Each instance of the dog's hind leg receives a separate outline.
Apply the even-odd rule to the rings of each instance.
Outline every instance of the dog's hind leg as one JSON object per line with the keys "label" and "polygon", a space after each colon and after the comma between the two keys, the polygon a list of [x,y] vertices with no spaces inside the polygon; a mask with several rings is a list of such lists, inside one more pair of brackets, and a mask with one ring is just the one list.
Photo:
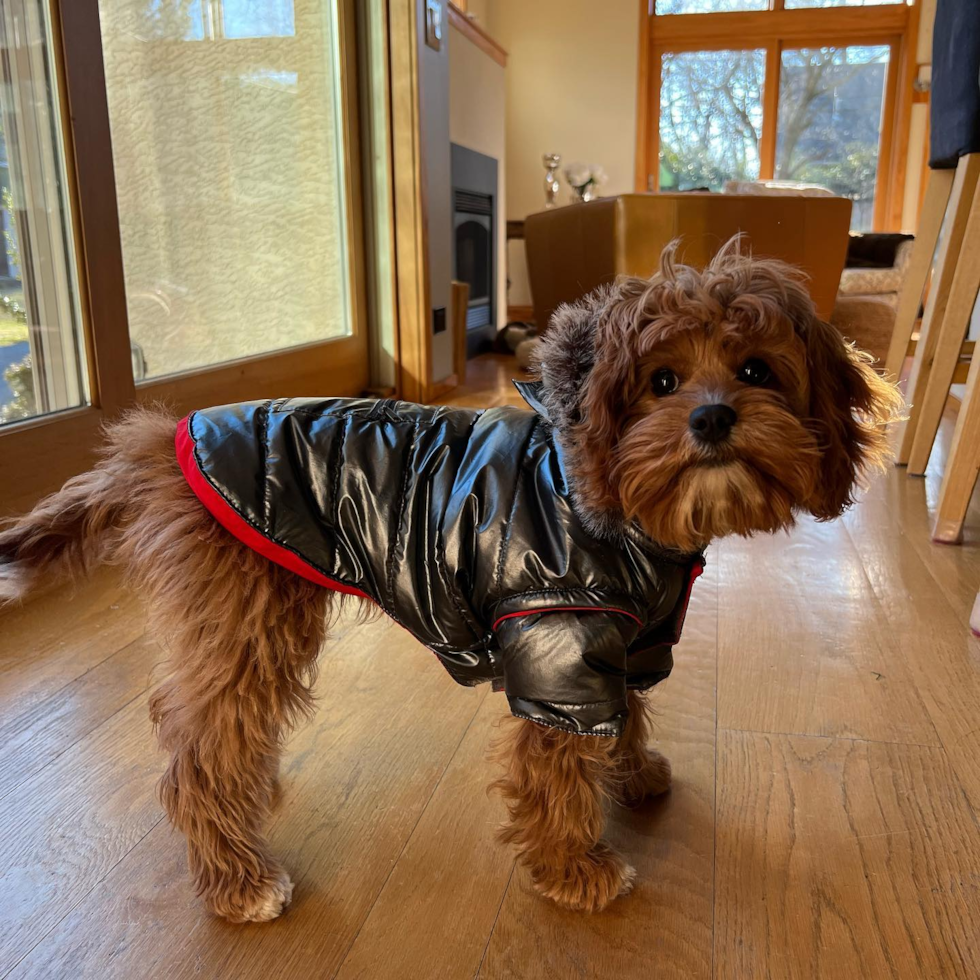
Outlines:
{"label": "dog's hind leg", "polygon": [[171,675],[151,697],[151,714],[171,761],[160,783],[160,796],[171,820],[186,836],[190,868],[197,890],[210,910],[234,922],[261,921],[276,917],[290,898],[292,883],[266,843],[264,827],[275,798],[282,739],[291,724],[310,711],[317,656],[325,636],[329,592],[269,562],[226,534],[178,479],[161,493],[160,506],[144,511],[142,530],[134,528],[127,541],[142,549],[136,577],[171,649]]}
{"label": "dog's hind leg", "polygon": [[518,847],[520,862],[528,868],[535,890],[566,908],[585,911],[598,911],[632,888],[636,871],[601,838],[605,820],[603,807],[615,766],[613,760],[615,739],[598,736],[579,735],[544,727],[530,721],[518,720],[499,748],[508,773],[495,784],[507,802],[511,821],[501,830],[501,839]]}

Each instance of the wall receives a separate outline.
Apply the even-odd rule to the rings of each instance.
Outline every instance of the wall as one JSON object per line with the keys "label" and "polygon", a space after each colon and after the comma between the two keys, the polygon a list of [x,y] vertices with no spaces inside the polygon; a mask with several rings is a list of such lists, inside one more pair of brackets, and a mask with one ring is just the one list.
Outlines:
{"label": "wall", "polygon": [[496,303],[497,327],[506,323],[507,294],[506,281],[506,248],[505,69],[459,32],[452,28],[449,32],[449,133],[451,142],[495,158],[498,162],[496,250],[497,256],[497,296]]}
{"label": "wall", "polygon": [[[509,53],[506,72],[507,218],[519,220],[544,207],[542,155],[548,151],[562,154],[563,165],[577,161],[602,165],[609,178],[601,192],[607,196],[633,191],[634,183],[639,10],[636,0],[609,0],[603,5],[589,0],[564,0],[560,3],[520,0],[494,0],[485,9],[480,22]],[[530,303],[522,243],[516,242],[508,250],[511,287],[508,299],[512,306]]]}
{"label": "wall", "polygon": [[427,238],[429,255],[430,331],[432,323],[432,310],[442,307],[446,309],[446,330],[432,336],[432,381],[443,381],[453,370],[453,351],[450,315],[451,295],[451,241],[452,229],[450,173],[449,98],[449,31],[445,0],[442,0],[443,14],[442,43],[438,52],[425,43],[425,2],[420,0],[417,4],[419,59],[420,123],[425,180]]}

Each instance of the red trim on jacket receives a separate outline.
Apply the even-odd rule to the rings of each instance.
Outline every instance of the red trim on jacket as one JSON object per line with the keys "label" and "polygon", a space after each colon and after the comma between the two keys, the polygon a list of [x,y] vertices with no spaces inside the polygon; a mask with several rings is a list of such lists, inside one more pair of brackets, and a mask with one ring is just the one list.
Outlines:
{"label": "red trim on jacket", "polygon": [[314,583],[337,592],[372,599],[365,592],[329,578],[293,552],[273,541],[246,521],[214,487],[200,469],[196,458],[194,441],[189,428],[191,415],[178,422],[175,438],[176,457],[182,472],[191,489],[204,506],[225,529],[245,545],[269,560]]}
{"label": "red trim on jacket", "polygon": [[548,607],[512,612],[498,618],[491,627],[492,631],[496,631],[500,623],[508,619],[546,613],[574,611],[579,612],[600,612],[622,614],[632,619],[642,627],[642,621],[634,614],[622,609],[610,607],[553,606]]}
{"label": "red trim on jacket", "polygon": [[695,561],[692,567],[685,595],[676,627],[675,633],[672,643],[674,646],[679,642],[684,624],[695,581],[703,572],[703,564],[699,561]]}

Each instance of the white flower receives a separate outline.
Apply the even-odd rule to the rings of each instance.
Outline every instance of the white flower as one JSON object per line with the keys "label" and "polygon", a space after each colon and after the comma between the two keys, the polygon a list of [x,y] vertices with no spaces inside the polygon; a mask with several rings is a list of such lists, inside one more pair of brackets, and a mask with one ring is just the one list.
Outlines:
{"label": "white flower", "polygon": [[594,164],[572,163],[564,171],[566,179],[570,186],[579,189],[589,185],[598,186],[605,182],[607,178],[604,170],[599,166]]}

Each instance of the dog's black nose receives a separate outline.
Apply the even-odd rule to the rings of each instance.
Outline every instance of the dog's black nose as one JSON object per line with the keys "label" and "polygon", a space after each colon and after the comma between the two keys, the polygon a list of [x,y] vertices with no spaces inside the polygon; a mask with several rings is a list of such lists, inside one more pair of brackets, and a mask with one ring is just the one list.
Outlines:
{"label": "dog's black nose", "polygon": [[737,414],[730,406],[723,404],[701,405],[692,411],[689,417],[689,427],[696,438],[700,441],[707,443],[717,443],[726,439],[737,419]]}

